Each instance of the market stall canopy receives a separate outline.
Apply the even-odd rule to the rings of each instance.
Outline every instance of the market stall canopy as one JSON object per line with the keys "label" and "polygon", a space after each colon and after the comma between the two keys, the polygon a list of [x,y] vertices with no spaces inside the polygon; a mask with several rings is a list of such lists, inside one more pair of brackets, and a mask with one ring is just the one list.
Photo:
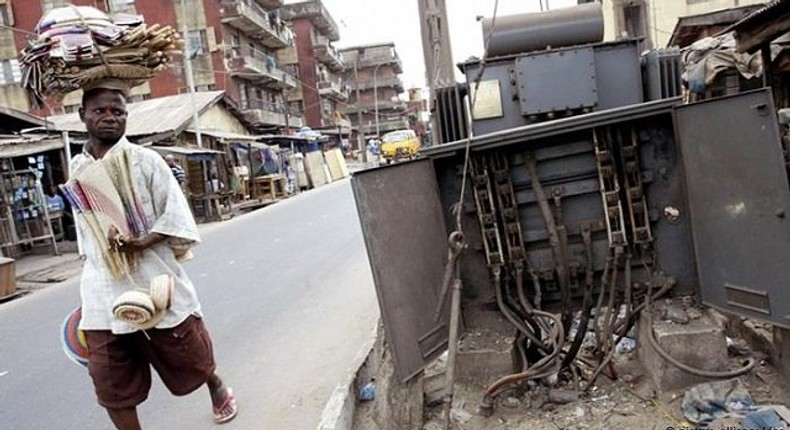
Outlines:
{"label": "market stall canopy", "polygon": [[25,129],[40,127],[51,128],[52,124],[41,118],[31,114],[8,107],[0,106],[0,132],[6,133],[19,132]]}
{"label": "market stall canopy", "polygon": [[698,40],[715,34],[727,26],[731,25],[739,21],[758,9],[763,5],[748,5],[737,7],[717,10],[700,14],[679,17],[667,46],[676,46],[682,48],[690,45]]}
{"label": "market stall canopy", "polygon": [[194,147],[178,146],[162,146],[150,145],[149,148],[163,155],[172,154],[182,155],[191,160],[207,160],[212,159],[216,156],[224,152],[210,149]]}
{"label": "market stall canopy", "polygon": [[[201,135],[205,135],[217,138],[218,139],[228,141],[251,141],[249,142],[256,141],[257,136],[236,133],[219,130],[211,129],[202,129],[200,132]],[[189,129],[185,131],[189,132],[187,133],[197,134],[197,131],[193,129]]]}
{"label": "market stall canopy", "polygon": [[[223,91],[213,91],[209,92],[196,92],[192,95],[184,94],[156,98],[127,104],[128,114],[126,136],[131,140],[139,142],[151,142],[176,136],[192,125],[193,107],[192,97],[194,96],[194,106],[199,115],[211,108],[223,100],[225,96]],[[86,129],[76,112],[64,115],[54,116],[49,118],[55,130],[79,133],[85,133]]]}
{"label": "market stall canopy", "polygon": [[42,153],[47,151],[64,148],[64,144],[60,137],[42,136],[37,137],[0,138],[0,158],[11,158]]}
{"label": "market stall canopy", "polygon": [[784,34],[790,31],[790,0],[775,0],[764,7],[754,12],[733,25],[724,31],[732,31],[737,42],[737,50],[740,52],[755,52],[762,46],[778,38]]}

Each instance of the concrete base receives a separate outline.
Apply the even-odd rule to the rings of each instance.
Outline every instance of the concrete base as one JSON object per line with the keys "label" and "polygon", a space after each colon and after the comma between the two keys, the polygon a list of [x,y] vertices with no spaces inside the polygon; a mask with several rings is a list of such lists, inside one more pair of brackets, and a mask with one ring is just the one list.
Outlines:
{"label": "concrete base", "polygon": [[772,362],[782,375],[785,383],[790,385],[790,330],[774,326],[773,330],[775,354],[772,358]]}
{"label": "concrete base", "polygon": [[[652,329],[658,344],[672,357],[685,364],[705,370],[724,370],[728,366],[725,334],[724,329],[705,313],[701,318],[693,320],[684,325],[662,321],[654,315]],[[686,388],[710,380],[684,371],[662,358],[647,341],[651,329],[647,323],[646,311],[643,311],[639,319],[638,356],[651,380],[659,392],[682,390]]]}
{"label": "concrete base", "polygon": [[481,386],[486,386],[507,375],[513,374],[516,369],[514,361],[514,344],[516,329],[505,320],[501,313],[490,311],[483,311],[475,318],[474,325],[469,325],[460,342],[456,360],[456,367],[455,372],[457,383]]}

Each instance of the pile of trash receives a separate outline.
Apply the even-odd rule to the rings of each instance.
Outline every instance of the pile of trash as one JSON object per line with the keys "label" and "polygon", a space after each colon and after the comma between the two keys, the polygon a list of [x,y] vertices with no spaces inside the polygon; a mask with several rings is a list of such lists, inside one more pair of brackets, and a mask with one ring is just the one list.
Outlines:
{"label": "pile of trash", "polygon": [[790,422],[790,409],[783,405],[757,405],[739,379],[731,379],[700,384],[689,389],[685,394],[681,408],[686,419],[701,428],[744,429],[787,429]]}
{"label": "pile of trash", "polygon": [[38,109],[43,105],[46,98],[65,94],[83,88],[93,82],[109,78],[125,80],[130,87],[142,84],[156,72],[171,63],[174,56],[180,54],[183,43],[178,33],[172,27],[155,24],[147,26],[142,16],[119,13],[110,18],[106,13],[92,7],[70,6],[53,9],[41,18],[35,29],[37,35],[21,53],[22,85],[27,92],[31,104]]}

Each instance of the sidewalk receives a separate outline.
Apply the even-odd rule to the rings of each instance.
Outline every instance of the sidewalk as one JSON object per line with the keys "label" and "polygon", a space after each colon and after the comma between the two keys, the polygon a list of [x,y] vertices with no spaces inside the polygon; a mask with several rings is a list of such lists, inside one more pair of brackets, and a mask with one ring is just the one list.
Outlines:
{"label": "sidewalk", "polygon": [[18,291],[22,292],[39,289],[45,286],[66,281],[78,276],[82,269],[82,262],[77,252],[76,242],[62,241],[57,243],[60,255],[48,253],[24,255],[14,259],[16,283]]}

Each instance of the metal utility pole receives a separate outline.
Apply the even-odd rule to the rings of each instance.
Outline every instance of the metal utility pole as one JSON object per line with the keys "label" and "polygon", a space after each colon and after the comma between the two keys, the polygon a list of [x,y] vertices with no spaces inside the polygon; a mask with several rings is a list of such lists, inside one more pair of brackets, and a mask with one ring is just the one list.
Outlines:
{"label": "metal utility pole", "polygon": [[421,32],[426,73],[426,82],[432,92],[438,87],[451,85],[455,83],[455,79],[450,40],[449,29],[445,0],[418,0]]}
{"label": "metal utility pole", "polygon": [[[290,135],[289,115],[290,111],[289,103],[288,90],[285,88],[283,88],[284,111],[285,123],[285,134]],[[285,83],[287,79],[287,75],[286,72],[283,72],[283,83]]]}
{"label": "metal utility pole", "polygon": [[[455,81],[446,5],[445,0],[418,0],[421,33],[426,73],[426,82],[429,89],[428,106],[429,112],[434,112],[437,88],[454,85]],[[438,144],[438,125],[436,115],[431,114],[431,136],[432,144]]]}
{"label": "metal utility pole", "polygon": [[377,84],[377,74],[379,67],[384,63],[380,63],[375,66],[373,74],[374,103],[376,134],[377,139],[380,137],[379,120],[378,99]]}
{"label": "metal utility pole", "polygon": [[194,94],[195,89],[193,72],[191,63],[190,52],[190,47],[189,32],[187,23],[186,4],[187,0],[181,0],[181,8],[182,28],[183,38],[186,44],[185,49],[185,54],[183,55],[184,67],[192,110],[193,121],[195,126],[196,138],[197,147],[202,147],[202,140],[200,124]]}
{"label": "metal utility pole", "polygon": [[362,133],[362,118],[360,94],[359,86],[358,73],[359,52],[357,52],[356,57],[354,63],[354,76],[356,99],[356,103],[358,123],[357,126],[358,131],[357,133],[358,149],[362,152],[363,162],[367,162],[367,151],[366,147],[364,143],[364,137]]}

